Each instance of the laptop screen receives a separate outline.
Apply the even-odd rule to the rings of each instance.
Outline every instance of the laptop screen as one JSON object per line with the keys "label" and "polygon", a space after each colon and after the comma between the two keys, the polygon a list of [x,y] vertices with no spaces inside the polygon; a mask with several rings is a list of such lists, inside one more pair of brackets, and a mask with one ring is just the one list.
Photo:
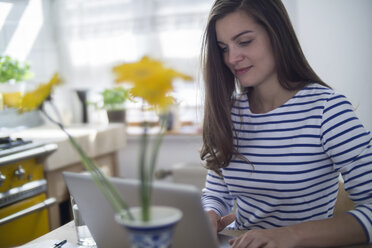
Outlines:
{"label": "laptop screen", "polygon": [[[176,184],[168,182],[155,182],[153,188],[152,205],[167,206],[172,206],[181,210],[183,214],[181,221],[177,224],[174,235],[173,242],[173,247],[181,248],[198,247],[221,247],[212,230],[212,227],[207,216],[202,207],[200,197],[200,192],[196,187],[189,185]],[[89,175],[85,174],[67,172],[63,172],[64,178],[70,193],[74,198],[78,206],[83,218],[98,246],[108,248],[125,247],[129,247],[128,237],[123,227],[116,223],[115,218],[115,213],[104,196],[95,184]],[[137,180],[133,179],[111,178],[110,179],[128,205],[131,207],[139,205],[139,184]]]}

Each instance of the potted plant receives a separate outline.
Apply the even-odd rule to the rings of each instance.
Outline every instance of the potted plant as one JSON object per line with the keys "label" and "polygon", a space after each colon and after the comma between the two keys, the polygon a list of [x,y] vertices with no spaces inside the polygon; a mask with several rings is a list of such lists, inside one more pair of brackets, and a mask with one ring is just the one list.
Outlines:
{"label": "potted plant", "polygon": [[4,84],[5,83],[11,83],[9,84],[15,83],[22,82],[31,78],[33,75],[30,71],[30,65],[27,63],[23,63],[23,64],[17,60],[13,59],[9,56],[0,56],[0,83]]}
{"label": "potted plant", "polygon": [[160,118],[160,131],[156,134],[152,144],[149,144],[150,140],[148,136],[148,125],[145,119],[143,126],[143,132],[141,136],[139,159],[138,164],[139,168],[140,194],[140,206],[128,207],[125,213],[118,213],[115,220],[128,231],[133,243],[133,247],[171,247],[171,239],[174,225],[179,221],[182,215],[178,209],[171,208],[164,206],[151,206],[152,189],[152,185],[157,158],[162,141],[163,136],[166,131],[170,113],[170,108],[174,103],[174,99],[170,94],[173,90],[172,82],[174,78],[181,78],[185,80],[192,80],[192,78],[170,68],[165,67],[163,63],[145,56],[140,61],[133,63],[125,63],[114,67],[113,71],[116,77],[116,83],[130,83],[131,87],[130,92],[131,96],[141,99],[143,111],[148,108],[157,111]]}
{"label": "potted plant", "polygon": [[103,109],[106,110],[109,122],[121,122],[125,123],[126,118],[124,117],[126,116],[125,105],[126,101],[131,99],[130,96],[129,89],[125,89],[124,87],[118,86],[113,88],[108,88],[106,89],[100,93],[100,97],[101,97],[99,101],[93,103],[94,106],[99,109]]}
{"label": "potted plant", "polygon": [[43,121],[38,111],[29,112],[21,115],[17,113],[11,108],[8,106],[16,107],[20,106],[22,96],[27,94],[27,91],[35,87],[35,85],[30,80],[33,76],[30,70],[30,65],[26,62],[21,62],[9,56],[0,56],[0,112],[1,110],[0,121],[3,127],[8,127],[25,126],[30,127],[40,125]]}
{"label": "potted plant", "polygon": [[[0,107],[3,106],[5,101],[10,101],[15,99],[15,98],[19,99],[20,95],[24,92],[21,92],[21,83],[24,82],[32,77],[32,73],[30,71],[30,66],[26,63],[22,63],[17,60],[13,59],[9,56],[0,56],[0,92],[4,94],[0,94]],[[12,104],[18,104],[15,100]],[[10,96],[15,95],[11,99]],[[5,93],[10,93],[6,95]]]}

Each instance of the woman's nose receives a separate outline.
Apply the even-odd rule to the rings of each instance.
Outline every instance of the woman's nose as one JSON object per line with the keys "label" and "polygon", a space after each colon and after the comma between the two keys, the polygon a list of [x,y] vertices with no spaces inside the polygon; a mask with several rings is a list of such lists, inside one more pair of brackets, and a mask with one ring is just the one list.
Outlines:
{"label": "woman's nose", "polygon": [[236,64],[236,63],[241,61],[243,58],[243,56],[239,50],[240,49],[237,49],[233,47],[229,48],[227,56],[227,62],[230,64]]}

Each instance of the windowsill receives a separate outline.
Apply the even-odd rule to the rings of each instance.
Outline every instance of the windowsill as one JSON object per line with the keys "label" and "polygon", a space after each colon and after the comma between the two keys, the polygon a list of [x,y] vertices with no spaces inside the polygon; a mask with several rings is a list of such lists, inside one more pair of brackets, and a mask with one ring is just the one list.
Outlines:
{"label": "windowsill", "polygon": [[[197,136],[202,134],[201,129],[199,125],[181,125],[180,127],[167,131],[165,135],[193,135]],[[131,136],[137,136],[142,134],[143,132],[143,127],[140,125],[132,125],[130,122],[126,129],[128,135]],[[157,134],[160,130],[160,126],[155,125],[148,128],[148,133],[149,135],[153,135]]]}

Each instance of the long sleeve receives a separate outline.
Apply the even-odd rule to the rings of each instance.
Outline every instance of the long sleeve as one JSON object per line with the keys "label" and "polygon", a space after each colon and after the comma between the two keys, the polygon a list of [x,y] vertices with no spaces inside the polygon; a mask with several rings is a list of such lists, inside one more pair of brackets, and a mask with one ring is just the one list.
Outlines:
{"label": "long sleeve", "polygon": [[230,194],[226,184],[222,178],[213,171],[209,170],[206,181],[206,185],[203,190],[202,201],[204,208],[207,212],[209,210],[213,210],[221,216],[225,216],[231,211],[233,198]]}
{"label": "long sleeve", "polygon": [[355,203],[355,209],[349,212],[360,222],[366,234],[368,242],[372,242],[372,159],[371,136],[370,132],[366,131],[355,114],[352,106],[344,96],[336,93],[330,95],[324,109],[323,113],[321,129],[322,134],[321,137],[323,146],[326,152],[333,162],[335,170],[340,172],[344,180],[345,189],[350,195],[350,199]]}

